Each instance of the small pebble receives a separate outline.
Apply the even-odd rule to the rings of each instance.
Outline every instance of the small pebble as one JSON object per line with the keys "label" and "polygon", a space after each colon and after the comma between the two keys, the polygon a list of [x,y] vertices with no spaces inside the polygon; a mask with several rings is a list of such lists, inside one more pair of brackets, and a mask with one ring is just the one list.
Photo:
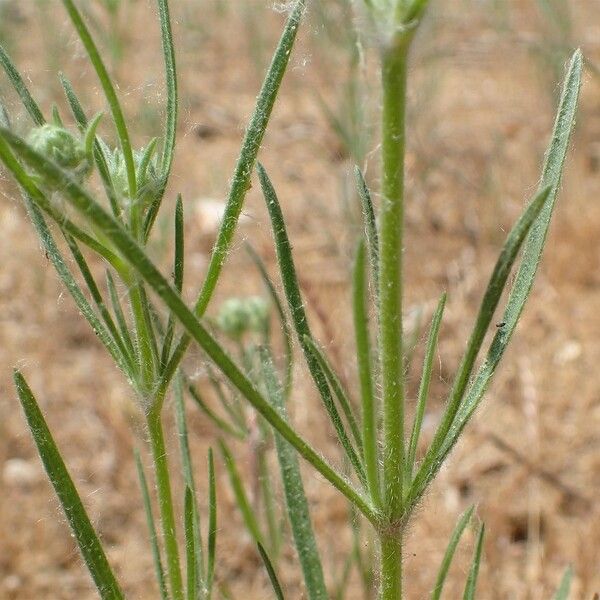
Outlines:
{"label": "small pebble", "polygon": [[13,458],[7,460],[4,465],[3,472],[3,482],[8,486],[23,488],[31,487],[39,481],[41,476],[41,471],[39,467],[26,460],[19,458]]}

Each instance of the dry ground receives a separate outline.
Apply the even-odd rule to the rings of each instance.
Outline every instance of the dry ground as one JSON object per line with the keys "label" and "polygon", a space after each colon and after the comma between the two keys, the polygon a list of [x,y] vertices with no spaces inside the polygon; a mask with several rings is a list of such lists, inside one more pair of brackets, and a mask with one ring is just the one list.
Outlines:
{"label": "dry ground", "polygon": [[[406,554],[407,598],[425,598],[457,514],[474,502],[487,530],[479,597],[487,599],[549,599],[568,563],[575,567],[573,598],[591,598],[600,588],[600,511],[596,499],[600,484],[600,317],[600,208],[597,201],[600,190],[600,85],[588,74],[576,134],[558,209],[535,290],[511,349],[481,410],[413,521]],[[427,432],[430,436],[503,235],[536,185],[541,158],[551,124],[557,81],[539,54],[553,34],[532,1],[437,1],[415,51],[411,108],[406,256],[408,322],[421,310],[426,323],[443,289],[449,294]],[[11,383],[11,367],[20,365],[35,391],[130,598],[155,598],[152,565],[132,457],[133,446],[144,445],[136,409],[125,384],[62,289],[33,234],[11,184],[2,182],[0,263],[0,598],[79,599],[96,597],[27,432]],[[317,332],[347,381],[356,377],[348,331],[348,275],[357,219],[344,191],[351,165],[322,111],[315,90],[334,108],[348,71],[344,49],[333,44],[313,14],[304,27],[261,156],[280,192]],[[188,218],[187,296],[191,299],[201,280],[214,233],[198,215],[205,198],[223,199],[244,125],[252,107],[262,71],[282,23],[282,15],[262,0],[172,0],[182,88],[180,140],[171,191],[183,192]],[[27,74],[44,106],[60,99],[54,73],[61,64],[94,106],[101,106],[96,85],[58,3],[26,1],[1,14],[0,35]],[[157,132],[162,80],[154,4],[131,0],[122,33],[125,58],[116,67],[140,145]],[[223,469],[219,463],[220,524],[218,578],[229,583],[234,596],[250,600],[270,597],[265,576],[233,502]],[[328,573],[338,574],[349,542],[344,501],[307,469],[305,480]],[[294,419],[320,449],[335,459],[334,443],[302,370],[297,368]],[[600,58],[600,1],[573,1],[573,38],[591,58]],[[239,243],[232,254],[212,309],[227,295],[261,290]],[[249,195],[239,241],[251,238],[273,269],[268,223],[256,188]],[[204,455],[219,433],[193,408],[189,416],[199,481],[204,481]],[[470,531],[450,580],[446,598],[460,597],[474,535]],[[293,553],[285,552],[280,569],[291,599],[302,597]],[[377,106],[376,76],[365,76],[366,124]],[[376,140],[370,139],[366,161],[370,178],[376,184]],[[158,258],[166,256],[169,228],[152,249]],[[189,369],[202,373],[202,356],[192,350]],[[414,398],[418,368],[410,373],[409,392]],[[362,598],[356,581],[349,597]],[[367,50],[365,71],[374,65]]]}

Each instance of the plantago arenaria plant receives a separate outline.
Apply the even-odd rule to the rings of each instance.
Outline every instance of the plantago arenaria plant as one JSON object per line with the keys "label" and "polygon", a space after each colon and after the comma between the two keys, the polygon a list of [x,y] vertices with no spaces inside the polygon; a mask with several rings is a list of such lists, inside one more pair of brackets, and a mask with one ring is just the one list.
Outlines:
{"label": "plantago arenaria plant", "polygon": [[[242,397],[273,430],[290,528],[303,574],[308,599],[329,598],[298,463],[298,454],[350,502],[351,514],[361,516],[370,526],[377,543],[378,592],[380,600],[399,600],[403,594],[403,543],[410,517],[476,410],[514,332],[535,277],[560,184],[562,171],[574,122],[582,71],[582,56],[576,51],[569,65],[537,192],[509,233],[492,272],[433,439],[422,457],[417,455],[446,297],[442,292],[429,332],[414,421],[407,424],[403,314],[403,247],[405,116],[409,52],[428,0],[363,0],[381,65],[381,188],[377,207],[358,167],[355,176],[364,216],[364,239],[358,240],[353,277],[353,310],[360,411],[313,335],[304,305],[286,225],[275,189],[262,165],[256,167],[271,222],[287,312],[273,293],[287,343],[292,330],[337,439],[344,466],[333,465],[305,440],[289,419],[285,401],[293,398],[290,361],[278,369],[268,341],[253,349],[251,364],[243,347],[239,365],[202,319],[223,269],[266,128],[305,7],[304,0],[294,1],[247,131],[231,183],[226,210],[202,288],[192,307],[182,299],[183,257],[183,203],[176,202],[174,277],[169,282],[144,250],[163,198],[174,154],[177,107],[175,64],[166,0],[158,0],[163,36],[168,95],[164,139],[136,150],[112,82],[103,61],[73,0],[62,0],[100,79],[120,145],[111,149],[96,132],[99,116],[89,121],[68,79],[61,79],[80,133],[67,130],[56,113],[51,130],[7,54],[0,52],[0,61],[38,129],[23,139],[5,121],[0,131],[0,158],[21,187],[26,205],[49,255],[78,306],[134,388],[148,425],[163,535],[159,545],[142,468],[140,472],[162,596],[175,599],[210,596],[214,565],[214,510],[211,514],[207,549],[202,544],[182,398],[189,381],[179,367],[192,340]],[[118,599],[122,595],[22,374],[16,373],[16,383],[34,438],[102,597]],[[186,484],[184,507],[186,574],[184,583],[176,534],[174,505],[161,419],[165,396],[173,380]],[[225,443],[220,445],[246,524],[256,539],[277,598],[284,595],[268,552],[272,550],[244,493],[233,455]],[[237,343],[251,323],[265,325],[265,307],[253,300],[251,307],[238,303],[225,306],[218,320],[221,328]],[[459,520],[433,587],[432,598],[440,597],[455,549],[471,515],[471,509]],[[91,303],[70,272],[45,222],[48,217],[64,236],[86,285]],[[109,267],[107,303],[84,258],[82,247],[102,257]],[[479,530],[471,568],[466,579],[464,599],[474,598],[484,539],[483,525]],[[512,269],[522,248],[522,257],[497,329],[493,320]],[[222,421],[222,430],[233,434],[244,427],[233,408],[230,421]],[[100,200],[88,179],[92,166],[103,184],[106,200]],[[121,308],[117,279],[125,286],[130,316]],[[150,303],[150,290],[168,308],[166,318]],[[490,348],[476,367],[488,331],[495,330]],[[262,267],[262,272],[269,290],[275,290]],[[560,589],[568,589],[569,573]],[[177,337],[176,322],[185,332]],[[214,482],[209,493],[214,507]]]}

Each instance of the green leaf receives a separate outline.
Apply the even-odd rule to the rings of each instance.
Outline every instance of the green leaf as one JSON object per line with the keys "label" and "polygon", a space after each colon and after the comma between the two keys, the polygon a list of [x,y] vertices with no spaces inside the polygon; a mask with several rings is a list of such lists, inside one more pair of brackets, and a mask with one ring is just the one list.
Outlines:
{"label": "green leaf", "polygon": [[275,596],[277,600],[285,600],[282,589],[272,564],[270,559],[263,546],[258,541],[257,545],[259,553],[267,571]]}
{"label": "green leaf", "polygon": [[207,573],[206,580],[209,597],[214,583],[215,564],[217,529],[217,501],[216,484],[213,453],[212,447],[208,450],[208,464],[209,510],[208,531],[207,554]]}
{"label": "green leaf", "polygon": [[570,591],[573,574],[573,570],[571,566],[568,566],[564,573],[559,587],[554,597],[554,600],[568,600]]}
{"label": "green leaf", "polygon": [[367,241],[369,252],[369,259],[373,293],[377,298],[379,287],[379,276],[378,272],[379,266],[379,244],[377,226],[375,214],[370,192],[362,173],[358,166],[355,166],[354,172],[356,185],[362,209],[365,235]]}
{"label": "green leaf", "polygon": [[43,125],[46,121],[37,103],[33,98],[20,74],[4,48],[0,44],[0,64],[3,68],[20,99],[31,118],[36,125]]}
{"label": "green leaf", "polygon": [[338,439],[361,482],[365,485],[366,479],[364,467],[349,439],[332,397],[326,376],[318,361],[312,352],[307,340],[312,338],[302,298],[285,223],[276,193],[262,165],[258,164],[257,169],[264,197],[270,217],[282,282],[284,289],[296,334],[302,348],[309,371],[321,397],[324,406],[337,435]]}
{"label": "green leaf", "polygon": [[[184,222],[183,203],[181,194],[178,194],[176,202],[175,215],[175,246],[173,270],[173,281],[176,288],[181,295],[183,285],[184,269],[184,249],[185,245],[184,234]],[[173,315],[169,314],[166,332],[163,339],[160,362],[163,370],[167,367],[169,359],[175,328],[175,321]]]}
{"label": "green leaf", "polygon": [[443,293],[439,301],[431,323],[427,341],[426,350],[423,366],[413,427],[411,436],[406,464],[408,477],[412,477],[418,444],[428,398],[433,364],[438,341],[439,333],[447,296]]}
{"label": "green leaf", "polygon": [[[324,580],[323,570],[310,516],[309,506],[305,493],[299,463],[294,449],[275,431],[275,441],[286,501],[287,511],[291,526],[295,544],[302,568],[307,592],[309,600],[326,600],[328,596]],[[261,356],[262,371],[269,399],[282,418],[286,420],[285,399],[269,353],[263,349]]]}
{"label": "green leaf", "polygon": [[10,129],[11,128],[11,124],[9,115],[7,110],[4,104],[0,98],[0,126]]}
{"label": "green leaf", "polygon": [[113,84],[96,45],[73,0],[62,0],[72,22],[85,48],[103,89],[118,135],[126,167],[130,198],[134,199],[137,195],[137,186],[134,159],[129,135],[124,115]]}
{"label": "green leaf", "polygon": [[175,222],[175,242],[174,267],[174,284],[176,289],[181,293],[183,287],[184,269],[184,222],[183,203],[181,194],[179,194],[176,201]]}
{"label": "green leaf", "polygon": [[116,288],[112,273],[107,269],[106,276],[107,286],[111,303],[119,329],[121,336],[129,354],[134,358],[136,354],[133,343]]}
{"label": "green leaf", "polygon": [[251,505],[247,495],[234,458],[228,446],[223,440],[219,440],[220,449],[223,457],[237,505],[243,518],[246,528],[256,542],[260,543],[264,540],[260,529],[257,518]]}
{"label": "green leaf", "polygon": [[161,176],[160,187],[156,197],[149,209],[144,222],[144,239],[147,240],[159,210],[168,182],[174,157],[177,127],[178,107],[178,91],[175,55],[168,1],[164,0],[157,0],[161,31],[161,36],[165,70],[165,82],[167,94],[165,125],[164,129],[165,133],[161,163]]}
{"label": "green leaf", "polygon": [[117,347],[121,355],[123,362],[127,364],[128,368],[128,373],[132,375],[135,369],[134,364],[134,355],[130,354],[105,304],[101,293],[95,281],[87,263],[76,242],[71,236],[66,235],[65,238],[73,256],[77,264],[95,304],[114,343]]}
{"label": "green leaf", "polygon": [[482,524],[479,529],[472,563],[470,569],[463,596],[463,600],[474,600],[481,559],[485,529],[485,526]]}
{"label": "green leaf", "polygon": [[196,386],[190,383],[186,377],[186,382],[188,390],[193,400],[206,416],[222,431],[239,439],[245,439],[246,435],[245,433],[239,429],[237,425],[233,425],[223,419],[219,416],[208,406]]}
{"label": "green leaf", "polygon": [[284,392],[286,399],[290,395],[292,387],[293,367],[293,358],[292,335],[290,324],[280,298],[261,258],[250,244],[246,244],[246,250],[259,271],[259,273],[276,309],[282,328],[284,346],[285,364]]}
{"label": "green leaf", "polygon": [[365,258],[364,243],[361,239],[357,249],[355,263],[353,271],[353,313],[356,349],[361,395],[362,419],[362,437],[367,478],[369,492],[375,507],[381,507],[381,498],[377,428],[376,402],[373,383],[369,327],[366,303]]}
{"label": "green leaf", "polygon": [[316,342],[312,338],[307,336],[305,340],[309,350],[316,360],[324,373],[331,388],[341,408],[349,427],[359,452],[362,456],[362,438],[358,424],[355,416],[353,403],[350,399],[348,393],[344,388],[339,376],[335,372],[323,350],[317,346]]}
{"label": "green leaf", "polygon": [[102,113],[98,113],[90,120],[85,130],[84,135],[84,145],[86,152],[87,156],[91,158],[93,157],[93,150],[95,142],[96,136],[96,132],[100,122],[103,115]]}
{"label": "green leaf", "polygon": [[[183,390],[183,375],[178,375],[175,380],[174,392],[175,400],[175,414],[183,475],[183,479],[187,488],[190,492],[193,505],[191,509],[192,527],[192,538],[188,537],[187,529],[188,525],[186,520],[186,539],[193,544],[193,555],[195,562],[192,573],[188,563],[188,586],[191,581],[195,585],[192,590],[188,587],[188,595],[193,597],[197,594],[200,584],[205,578],[201,531],[193,469],[189,440]],[[187,557],[189,562],[190,556],[189,546]],[[183,502],[187,503],[187,496]]]}
{"label": "green leaf", "polygon": [[193,493],[190,487],[186,485],[184,501],[184,526],[186,550],[187,596],[188,600],[194,600],[198,597],[199,581],[199,575],[197,571],[197,567],[199,560],[198,554],[200,550],[199,540],[196,534],[196,525],[198,518]]}
{"label": "green leaf", "polygon": [[442,590],[457,547],[463,533],[472,517],[474,507],[470,507],[460,518],[455,527],[451,536],[438,572],[435,585],[431,595],[431,600],[439,600],[441,597]]}
{"label": "green leaf", "polygon": [[154,565],[156,575],[160,590],[161,600],[168,600],[168,592],[161,557],[158,536],[152,511],[149,489],[140,456],[138,451],[135,449],[135,458],[137,471],[141,489],[147,524],[149,532]]}
{"label": "green leaf", "polygon": [[101,597],[106,600],[121,600],[123,595],[109,564],[99,539],[81,501],[78,493],[31,390],[22,374],[15,369],[14,380],[18,395],[28,424],[46,471],[60,502],[82,555]]}

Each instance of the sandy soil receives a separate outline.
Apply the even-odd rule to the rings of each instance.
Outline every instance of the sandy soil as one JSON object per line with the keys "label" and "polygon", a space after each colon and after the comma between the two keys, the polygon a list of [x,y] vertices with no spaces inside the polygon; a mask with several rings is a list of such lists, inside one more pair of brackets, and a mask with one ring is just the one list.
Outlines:
{"label": "sandy soil", "polygon": [[[456,517],[472,503],[488,529],[478,597],[489,599],[540,599],[550,597],[568,563],[576,569],[572,598],[590,598],[600,590],[600,514],[595,498],[600,485],[600,378],[595,370],[600,362],[600,269],[599,80],[587,74],[578,126],[560,200],[537,284],[514,341],[482,408],[413,520],[406,550],[407,598],[426,598]],[[406,252],[407,280],[407,323],[428,322],[441,290],[449,293],[424,442],[430,439],[502,239],[536,185],[540,163],[552,122],[558,80],[540,53],[556,35],[532,3],[459,0],[433,3],[434,12],[416,45],[411,95]],[[0,598],[77,600],[96,597],[24,423],[11,382],[11,368],[22,367],[41,404],[129,598],[157,598],[144,518],[133,462],[133,447],[145,447],[138,409],[126,385],[67,296],[39,246],[11,183],[1,180],[0,223]],[[352,164],[323,113],[318,94],[336,111],[349,60],[312,13],[305,25],[260,157],[280,192],[316,333],[347,382],[356,382],[350,332],[348,276],[358,220],[347,185]],[[182,98],[178,153],[171,190],[152,250],[158,260],[166,260],[170,246],[170,216],[175,192],[182,191],[186,203],[188,252],[185,292],[191,300],[199,285],[215,233],[202,208],[207,199],[223,200],[245,122],[251,111],[264,66],[282,23],[282,15],[263,2],[173,0]],[[94,108],[102,107],[99,90],[61,10],[34,1],[9,8],[0,24],[0,36],[28,76],[44,108],[61,101],[54,73],[61,65]],[[163,95],[158,34],[153,2],[129,1],[121,25],[125,58],[115,66],[139,146],[158,133]],[[270,597],[265,574],[235,506],[222,464],[218,464],[219,511],[218,578],[229,585],[233,596],[250,600]],[[211,311],[228,295],[261,291],[240,242],[251,239],[275,274],[268,221],[257,189],[249,193],[243,223]],[[350,543],[345,502],[307,468],[305,481],[330,583],[339,575]],[[332,460],[338,459],[333,438],[302,368],[297,367],[293,414],[296,424]],[[572,41],[599,60],[600,1],[573,3]],[[205,456],[220,434],[193,406],[190,411],[191,440],[201,490],[205,490]],[[363,80],[365,123],[376,131],[376,82],[372,52],[365,48]],[[449,581],[446,598],[461,598],[475,530],[467,534]],[[294,552],[285,550],[278,567],[291,599],[303,597]],[[422,329],[409,378],[409,397],[415,397],[426,329]],[[377,182],[377,141],[371,137],[365,162],[371,182]],[[192,349],[187,364],[202,385],[203,357]],[[18,107],[3,79],[0,89],[17,115]],[[364,597],[354,574],[348,598]],[[249,465],[248,449],[238,446],[241,466]],[[17,126],[26,131],[27,121],[17,117]]]}

